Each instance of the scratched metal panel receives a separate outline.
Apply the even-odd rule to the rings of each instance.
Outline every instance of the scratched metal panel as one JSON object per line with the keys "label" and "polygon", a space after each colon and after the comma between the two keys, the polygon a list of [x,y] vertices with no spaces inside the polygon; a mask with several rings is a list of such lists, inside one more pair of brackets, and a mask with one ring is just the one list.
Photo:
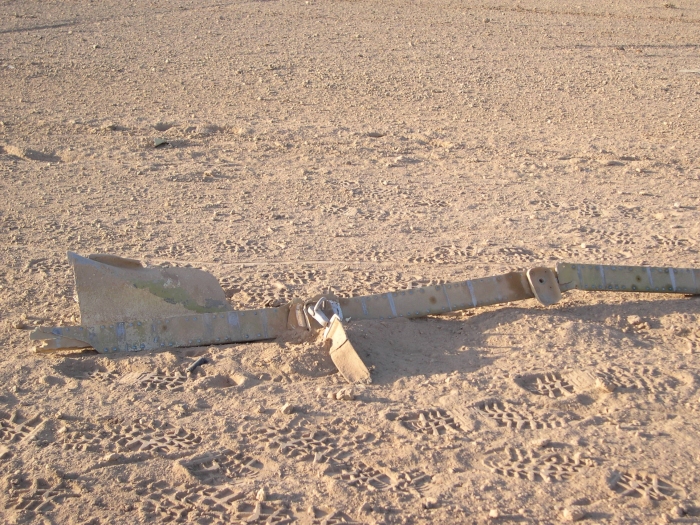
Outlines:
{"label": "scratched metal panel", "polygon": [[100,353],[129,352],[165,348],[186,347],[260,340],[274,338],[285,329],[289,308],[284,307],[236,312],[213,313],[173,317],[158,320],[138,321],[83,327],[38,328],[32,335],[34,340],[68,338],[86,342]]}

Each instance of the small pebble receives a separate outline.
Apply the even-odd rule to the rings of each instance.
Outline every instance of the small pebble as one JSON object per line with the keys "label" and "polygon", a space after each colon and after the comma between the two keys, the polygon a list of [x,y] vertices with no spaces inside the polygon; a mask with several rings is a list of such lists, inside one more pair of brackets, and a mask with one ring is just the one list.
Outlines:
{"label": "small pebble", "polygon": [[110,463],[116,462],[121,458],[120,454],[116,453],[110,453],[102,457],[103,461]]}
{"label": "small pebble", "polygon": [[280,407],[279,410],[282,414],[286,414],[286,415],[290,414],[294,412],[294,408],[290,403],[286,403]]}
{"label": "small pebble", "polygon": [[355,399],[355,396],[353,388],[349,387],[347,388],[340,389],[335,395],[336,400],[351,401]]}
{"label": "small pebble", "polygon": [[496,519],[500,517],[500,513],[498,509],[490,509],[489,512],[489,518],[494,519]]}
{"label": "small pebble", "polygon": [[634,326],[638,325],[642,323],[641,317],[637,315],[631,315],[627,317],[627,321],[630,325]]}
{"label": "small pebble", "polygon": [[428,509],[436,508],[438,503],[437,499],[433,497],[426,497],[422,504],[423,508]]}
{"label": "small pebble", "polygon": [[259,490],[256,494],[256,500],[261,502],[266,501],[268,496],[266,491],[264,487],[259,489]]}
{"label": "small pebble", "polygon": [[574,522],[582,520],[586,516],[586,512],[582,509],[574,507],[567,507],[562,512],[562,517],[563,521],[568,522]]}
{"label": "small pebble", "polygon": [[687,512],[685,508],[679,505],[677,505],[671,509],[670,514],[673,518],[683,518],[686,514]]}

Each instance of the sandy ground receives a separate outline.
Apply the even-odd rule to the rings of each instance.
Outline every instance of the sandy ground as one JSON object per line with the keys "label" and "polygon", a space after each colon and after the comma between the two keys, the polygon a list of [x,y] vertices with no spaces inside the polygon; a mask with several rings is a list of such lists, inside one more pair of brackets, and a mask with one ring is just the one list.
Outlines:
{"label": "sandy ground", "polygon": [[[555,523],[579,518],[592,523],[699,523],[700,301],[680,296],[571,293],[550,309],[530,301],[441,318],[349,324],[349,333],[373,370],[373,384],[356,388],[354,401],[330,399],[344,385],[316,340],[257,343],[118,357],[36,355],[27,333],[32,326],[80,323],[66,251],[112,253],[158,265],[194,265],[216,274],[235,307],[260,307],[268,300],[308,297],[330,287],[340,295],[380,292],[567,261],[700,267],[700,7],[696,1],[433,1],[91,1],[49,2],[4,0],[0,5],[0,344],[0,522],[15,523],[247,522],[252,523]],[[183,372],[201,354],[211,361],[191,377]],[[277,410],[289,402],[292,414]]]}

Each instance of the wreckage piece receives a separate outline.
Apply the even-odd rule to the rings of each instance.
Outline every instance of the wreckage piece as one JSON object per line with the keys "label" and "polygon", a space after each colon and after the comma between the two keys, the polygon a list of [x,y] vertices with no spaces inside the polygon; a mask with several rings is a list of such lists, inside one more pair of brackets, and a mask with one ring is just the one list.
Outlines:
{"label": "wreckage piece", "polygon": [[375,319],[382,320],[400,317],[413,318],[445,314],[451,312],[478,307],[522,300],[535,297],[527,279],[526,272],[511,272],[502,275],[458,282],[427,286],[405,290],[373,295],[338,299],[344,318],[361,319]]}
{"label": "wreckage piece", "polygon": [[[107,255],[93,255],[87,258],[69,252],[68,256],[74,267],[77,293],[81,312],[81,325],[73,327],[39,327],[32,332],[30,339],[41,342],[37,347],[38,352],[72,349],[93,348],[101,353],[127,352],[273,339],[289,328],[316,329],[326,325],[338,363],[354,352],[338,322],[351,319],[389,319],[399,317],[414,318],[533,298],[548,306],[559,301],[562,292],[574,289],[594,291],[700,294],[700,270],[690,269],[558,263],[555,270],[547,268],[533,268],[527,271],[353,298],[317,297],[307,301],[296,299],[279,307],[245,311],[232,311],[216,278],[207,272],[191,268],[146,268],[138,261]],[[364,378],[366,368],[355,365],[353,355],[343,374],[348,378]],[[334,316],[339,320],[335,323],[327,321]]]}
{"label": "wreckage piece", "polygon": [[85,326],[96,325],[125,321],[172,317],[193,314],[224,312],[232,310],[217,279],[208,272],[192,268],[144,268],[140,261],[102,254],[91,255],[87,258],[68,251],[68,258],[74,269],[76,291],[79,301],[81,324]]}
{"label": "wreckage piece", "polygon": [[59,350],[87,348],[91,347],[100,353],[135,352],[149,350],[190,347],[273,339],[280,335],[287,327],[288,307],[284,305],[276,308],[218,313],[211,313],[153,319],[136,320],[99,325],[64,327],[40,327],[31,332],[30,339],[44,342],[43,346],[36,347],[38,352]]}
{"label": "wreckage piece", "polygon": [[675,293],[689,295],[700,295],[700,269],[663,267],[635,266],[604,265],[557,263],[556,268],[557,278],[562,291],[575,288],[580,290],[595,291],[634,292],[651,293]]}
{"label": "wreckage piece", "polygon": [[367,383],[371,382],[371,378],[370,373],[366,366],[355,350],[348,338],[341,321],[338,315],[333,315],[324,333],[324,340],[329,346],[329,355],[343,377],[350,383]]}
{"label": "wreckage piece", "polygon": [[390,319],[398,317],[412,318],[443,314],[466,309],[536,298],[545,306],[549,306],[561,300],[561,292],[572,290],[657,293],[674,293],[688,295],[700,294],[700,269],[557,263],[556,269],[538,268],[495,276],[374,295],[338,299],[345,319]]}

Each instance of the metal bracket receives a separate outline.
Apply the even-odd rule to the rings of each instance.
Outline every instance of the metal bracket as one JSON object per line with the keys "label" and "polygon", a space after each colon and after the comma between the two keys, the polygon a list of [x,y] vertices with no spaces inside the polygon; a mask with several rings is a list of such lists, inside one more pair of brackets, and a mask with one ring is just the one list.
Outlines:
{"label": "metal bracket", "polygon": [[339,302],[328,299],[326,297],[322,297],[312,306],[313,302],[307,303],[304,309],[306,316],[307,325],[311,330],[311,324],[309,316],[315,320],[321,327],[326,327],[330,322],[327,313],[323,311],[325,307],[327,312],[329,307],[332,312],[331,316],[337,316],[341,321],[343,317],[342,311]]}
{"label": "metal bracket", "polygon": [[371,383],[371,378],[370,373],[366,366],[350,342],[344,329],[341,321],[338,315],[334,314],[331,318],[324,332],[324,341],[330,341],[330,347],[329,352],[332,360],[341,374],[348,382],[355,383]]}
{"label": "metal bracket", "polygon": [[556,275],[552,269],[544,267],[531,268],[527,272],[527,278],[533,293],[538,301],[545,306],[549,306],[558,302],[561,300],[561,290]]}

